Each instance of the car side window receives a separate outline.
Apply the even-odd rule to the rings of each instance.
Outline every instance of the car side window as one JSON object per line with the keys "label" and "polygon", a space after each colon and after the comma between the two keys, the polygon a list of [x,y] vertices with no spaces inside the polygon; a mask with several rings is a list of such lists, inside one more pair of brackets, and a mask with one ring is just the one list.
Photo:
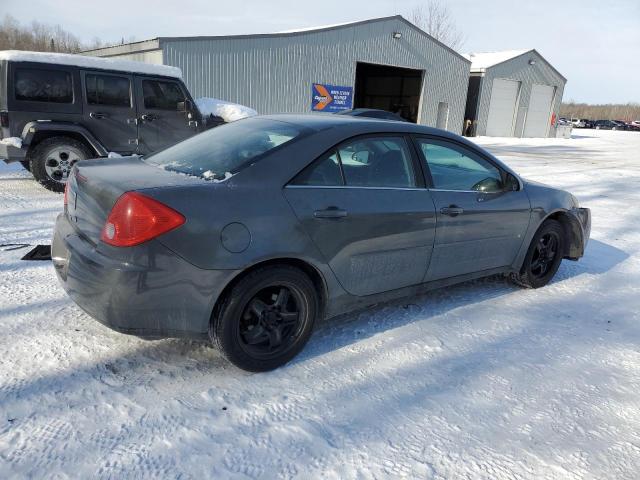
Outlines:
{"label": "car side window", "polygon": [[446,147],[443,143],[424,139],[418,139],[418,143],[425,159],[432,178],[434,188],[444,190],[467,191],[498,192],[504,189],[501,171],[490,162],[461,147],[451,145]]}
{"label": "car side window", "polygon": [[417,186],[417,182],[410,151],[404,137],[382,136],[380,137],[366,137],[346,142],[338,148],[339,158],[343,169],[346,186],[365,187],[381,187],[412,188]]}
{"label": "car side window", "polygon": [[131,107],[131,87],[129,78],[119,76],[87,74],[85,78],[85,86],[87,103],[93,105],[99,105],[125,107]]}
{"label": "car side window", "polygon": [[321,186],[343,186],[342,174],[337,152],[334,150],[320,158],[302,171],[290,184],[296,185]]}
{"label": "car side window", "polygon": [[16,100],[37,102],[62,103],[69,104],[73,102],[73,87],[71,74],[69,72],[58,70],[20,68],[15,71],[14,81],[15,95]]}
{"label": "car side window", "polygon": [[412,188],[417,186],[416,177],[410,152],[407,144],[404,138],[400,137],[383,136],[359,138],[345,142],[319,159],[304,170],[295,178],[292,184],[297,185],[371,187],[381,187]]}
{"label": "car side window", "polygon": [[142,86],[144,102],[144,107],[150,109],[156,109],[177,111],[178,103],[185,101],[185,96],[181,88],[177,83],[168,81],[148,80],[142,80]]}

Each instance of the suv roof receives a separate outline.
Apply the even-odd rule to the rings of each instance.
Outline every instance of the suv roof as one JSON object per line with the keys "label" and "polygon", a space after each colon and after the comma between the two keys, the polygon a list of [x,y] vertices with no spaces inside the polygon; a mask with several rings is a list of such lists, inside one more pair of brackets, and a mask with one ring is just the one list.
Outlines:
{"label": "suv roof", "polygon": [[7,50],[5,51],[0,51],[0,61],[26,62],[52,64],[71,66],[75,66],[85,68],[138,73],[152,75],[181,78],[183,74],[179,68],[170,66],[149,64],[141,62],[69,54],[42,52],[38,52]]}

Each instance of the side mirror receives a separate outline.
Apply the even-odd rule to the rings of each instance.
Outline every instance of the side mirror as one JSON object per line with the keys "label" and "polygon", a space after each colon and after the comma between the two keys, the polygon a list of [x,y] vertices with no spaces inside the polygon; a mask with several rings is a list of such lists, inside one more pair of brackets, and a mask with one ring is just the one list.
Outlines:
{"label": "side mirror", "polygon": [[177,111],[180,112],[189,112],[193,111],[193,105],[191,101],[187,99],[185,99],[185,101],[177,103]]}
{"label": "side mirror", "polygon": [[518,191],[520,188],[519,182],[517,178],[513,175],[510,173],[506,173],[504,186],[504,190],[507,191]]}

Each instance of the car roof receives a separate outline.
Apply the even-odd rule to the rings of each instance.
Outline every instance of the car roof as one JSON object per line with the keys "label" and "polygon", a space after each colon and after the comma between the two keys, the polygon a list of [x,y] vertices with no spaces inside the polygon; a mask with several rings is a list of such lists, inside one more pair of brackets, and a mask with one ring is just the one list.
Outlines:
{"label": "car roof", "polygon": [[381,133],[386,132],[413,133],[427,135],[432,135],[460,140],[460,136],[444,130],[408,122],[374,118],[361,116],[341,115],[326,113],[311,113],[309,114],[281,114],[267,115],[251,118],[266,118],[284,122],[318,131],[344,126],[348,126],[353,130],[357,130],[361,133]]}

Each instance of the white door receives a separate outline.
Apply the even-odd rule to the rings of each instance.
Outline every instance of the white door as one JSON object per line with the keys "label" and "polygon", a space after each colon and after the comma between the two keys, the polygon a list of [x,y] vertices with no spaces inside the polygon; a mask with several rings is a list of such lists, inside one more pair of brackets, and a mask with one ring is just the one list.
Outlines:
{"label": "white door", "polygon": [[517,105],[520,82],[503,79],[494,79],[492,87],[486,133],[487,136],[507,137],[513,135],[514,122]]}
{"label": "white door", "polygon": [[555,91],[555,87],[545,85],[533,84],[532,86],[523,135],[525,137],[547,137],[549,131],[551,111],[552,104]]}

